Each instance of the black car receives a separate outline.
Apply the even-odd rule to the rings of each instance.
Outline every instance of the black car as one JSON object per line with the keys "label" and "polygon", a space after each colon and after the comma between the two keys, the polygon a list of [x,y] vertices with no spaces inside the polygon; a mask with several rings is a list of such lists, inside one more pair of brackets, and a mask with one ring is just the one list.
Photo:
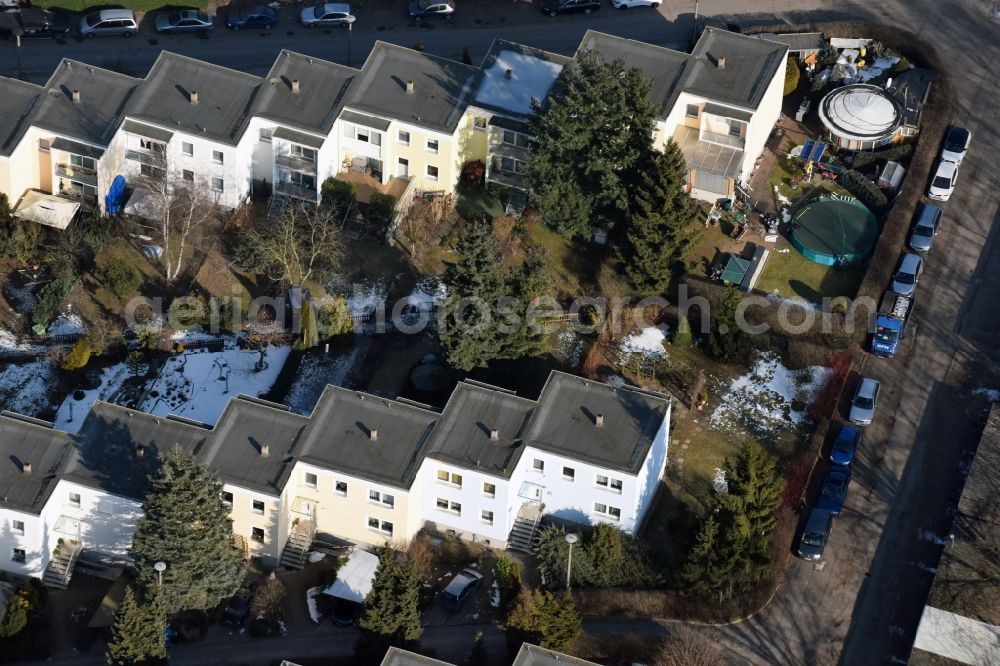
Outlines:
{"label": "black car", "polygon": [[254,585],[241,587],[233,597],[229,601],[224,609],[221,624],[228,627],[235,628],[241,627],[249,612],[254,591]]}
{"label": "black car", "polygon": [[457,574],[449,583],[440,596],[441,605],[447,610],[455,612],[460,610],[464,603],[482,583],[483,575],[471,568],[466,568]]}
{"label": "black car", "polygon": [[64,37],[70,30],[71,24],[67,14],[52,12],[41,8],[31,7],[21,9],[20,11],[0,13],[0,34],[4,34],[8,39],[13,40],[19,34],[22,39],[39,38],[55,38]]}
{"label": "black car", "polygon": [[228,27],[235,31],[242,29],[259,29],[270,30],[278,21],[278,10],[266,5],[262,5],[256,7],[231,10],[227,19],[227,23]]}
{"label": "black car", "polygon": [[819,560],[822,556],[832,527],[833,516],[827,509],[814,508],[809,515],[806,525],[800,538],[797,553],[800,557],[806,560]]}
{"label": "black car", "polygon": [[593,11],[600,8],[601,4],[600,0],[540,0],[539,6],[542,12],[550,16],[554,16],[566,13],[580,13],[589,14]]}
{"label": "black car", "polygon": [[849,466],[837,465],[832,468],[826,476],[818,503],[818,508],[825,509],[835,516],[839,515],[842,511],[851,479],[851,472]]}
{"label": "black car", "polygon": [[417,0],[408,4],[408,13],[410,17],[418,20],[432,18],[439,18],[450,19],[455,11],[455,3],[451,0]]}

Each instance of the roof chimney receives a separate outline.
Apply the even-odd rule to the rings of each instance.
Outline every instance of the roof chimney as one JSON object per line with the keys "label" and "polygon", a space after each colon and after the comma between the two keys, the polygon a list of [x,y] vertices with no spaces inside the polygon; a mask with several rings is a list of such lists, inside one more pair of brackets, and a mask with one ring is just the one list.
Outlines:
{"label": "roof chimney", "polygon": [[604,415],[602,414],[596,414],[595,417],[595,423],[596,427],[600,427],[599,428],[604,426]]}
{"label": "roof chimney", "polygon": [[406,84],[406,93],[411,95],[414,91],[414,83],[412,80],[408,80]]}
{"label": "roof chimney", "polygon": [[260,443],[260,456],[265,457],[269,456],[269,444],[265,443]]}
{"label": "roof chimney", "polygon": [[144,455],[144,446],[141,444],[137,444],[135,448],[135,453],[137,457],[143,457]]}
{"label": "roof chimney", "polygon": [[493,441],[498,441],[499,439],[499,430],[495,428],[490,430],[490,440]]}
{"label": "roof chimney", "polygon": [[721,70],[721,69],[725,69],[726,59],[725,57],[718,57],[717,60],[717,68]]}
{"label": "roof chimney", "polygon": [[377,441],[378,437],[378,429],[372,427],[369,431],[370,440],[373,441]]}
{"label": "roof chimney", "polygon": [[506,69],[505,72],[505,78],[509,80],[512,79],[512,73],[513,75],[512,69]]}
{"label": "roof chimney", "polygon": [[198,104],[198,91],[194,90],[192,90],[189,94],[189,99],[191,104]]}
{"label": "roof chimney", "polygon": [[293,79],[291,82],[291,91],[296,94],[300,92],[300,81],[297,79]]}
{"label": "roof chimney", "polygon": [[21,469],[23,474],[28,475],[32,474],[32,464],[29,462],[22,462]]}
{"label": "roof chimney", "polygon": [[81,99],[81,94],[80,90],[76,89],[74,89],[71,94],[72,100],[75,103],[80,103]]}

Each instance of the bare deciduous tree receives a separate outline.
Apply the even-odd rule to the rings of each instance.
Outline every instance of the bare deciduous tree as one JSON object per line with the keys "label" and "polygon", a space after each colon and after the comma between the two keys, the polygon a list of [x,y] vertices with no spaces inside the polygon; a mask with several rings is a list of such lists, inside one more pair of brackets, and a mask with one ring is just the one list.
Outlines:
{"label": "bare deciduous tree", "polygon": [[419,262],[428,248],[439,245],[442,237],[448,232],[454,222],[453,218],[437,207],[429,203],[421,201],[413,204],[407,213],[398,223],[398,227],[409,245],[411,256],[414,262]]}
{"label": "bare deciduous tree", "polygon": [[666,638],[653,660],[654,666],[723,666],[723,661],[717,647],[705,636],[689,628],[680,628],[672,633]]}
{"label": "bare deciduous tree", "polygon": [[257,258],[260,268],[272,279],[291,286],[300,286],[309,279],[322,280],[332,275],[338,265],[342,248],[337,211],[330,206],[322,206],[289,204],[280,214],[274,217],[254,221],[246,230],[246,239]]}

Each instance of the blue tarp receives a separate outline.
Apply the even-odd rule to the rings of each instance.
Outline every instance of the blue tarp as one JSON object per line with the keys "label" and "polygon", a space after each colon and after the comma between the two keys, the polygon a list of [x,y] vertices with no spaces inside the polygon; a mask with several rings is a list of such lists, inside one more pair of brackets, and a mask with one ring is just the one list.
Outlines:
{"label": "blue tarp", "polygon": [[126,181],[122,175],[119,175],[114,178],[109,191],[106,197],[105,210],[108,215],[118,215],[121,211],[121,207],[125,192],[126,186]]}

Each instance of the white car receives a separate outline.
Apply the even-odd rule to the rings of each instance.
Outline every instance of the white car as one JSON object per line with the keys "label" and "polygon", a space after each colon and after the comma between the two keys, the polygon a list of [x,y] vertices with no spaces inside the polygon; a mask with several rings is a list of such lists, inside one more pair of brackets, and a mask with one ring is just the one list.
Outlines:
{"label": "white car", "polygon": [[617,9],[628,9],[633,8],[648,7],[656,9],[660,6],[662,0],[612,0],[613,7]]}
{"label": "white car", "polygon": [[927,194],[929,198],[940,201],[948,201],[954,190],[957,181],[958,171],[958,166],[956,163],[942,159],[938,164],[937,168]]}
{"label": "white car", "polygon": [[971,132],[967,129],[955,126],[950,129],[946,137],[943,149],[941,155],[942,160],[955,163],[957,165],[961,165],[971,142]]}

